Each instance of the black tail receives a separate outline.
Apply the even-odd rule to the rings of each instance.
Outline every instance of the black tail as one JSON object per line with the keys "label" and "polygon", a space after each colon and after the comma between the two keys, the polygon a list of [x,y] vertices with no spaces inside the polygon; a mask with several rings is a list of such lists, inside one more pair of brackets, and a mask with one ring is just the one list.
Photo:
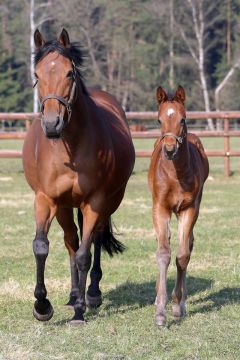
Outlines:
{"label": "black tail", "polygon": [[[100,236],[103,250],[105,250],[111,257],[115,254],[121,253],[125,250],[125,246],[119,241],[114,237],[111,220],[111,218],[110,217],[108,224],[104,229]],[[78,209],[78,222],[80,230],[81,238],[82,236],[83,218],[82,213],[80,209]],[[95,240],[96,242],[96,237]]]}

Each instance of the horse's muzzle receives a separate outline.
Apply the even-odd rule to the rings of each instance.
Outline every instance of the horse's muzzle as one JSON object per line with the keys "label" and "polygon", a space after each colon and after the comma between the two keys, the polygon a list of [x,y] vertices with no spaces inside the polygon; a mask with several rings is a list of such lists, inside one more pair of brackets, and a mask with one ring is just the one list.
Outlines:
{"label": "horse's muzzle", "polygon": [[45,115],[42,116],[41,125],[43,130],[47,138],[52,139],[59,139],[61,136],[62,132],[64,128],[64,122],[63,118],[59,115],[53,118],[46,117]]}
{"label": "horse's muzzle", "polygon": [[175,144],[170,146],[168,145],[164,145],[163,150],[164,150],[164,154],[167,160],[174,160],[174,158],[175,158],[177,154],[178,148],[177,144]]}

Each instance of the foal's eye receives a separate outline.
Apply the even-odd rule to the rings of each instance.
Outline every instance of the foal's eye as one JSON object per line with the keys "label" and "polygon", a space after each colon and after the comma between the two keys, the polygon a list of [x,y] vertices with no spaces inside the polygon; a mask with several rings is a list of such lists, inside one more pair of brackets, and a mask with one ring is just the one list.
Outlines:
{"label": "foal's eye", "polygon": [[160,125],[161,125],[161,120],[159,119],[157,120]]}
{"label": "foal's eye", "polygon": [[70,79],[74,78],[73,77],[73,72],[71,69],[67,74],[67,76],[66,77]]}
{"label": "foal's eye", "polygon": [[181,125],[185,125],[185,120],[186,122],[185,118],[182,118],[181,121]]}

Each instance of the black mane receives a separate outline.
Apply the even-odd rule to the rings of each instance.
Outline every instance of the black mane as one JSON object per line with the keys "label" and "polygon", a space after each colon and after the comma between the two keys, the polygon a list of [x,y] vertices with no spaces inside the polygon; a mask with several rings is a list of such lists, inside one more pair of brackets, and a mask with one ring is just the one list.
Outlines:
{"label": "black mane", "polygon": [[57,52],[61,55],[67,58],[72,62],[74,63],[75,67],[80,78],[80,80],[84,93],[87,93],[87,90],[83,82],[83,77],[81,73],[81,72],[86,55],[82,48],[80,44],[76,42],[72,43],[71,43],[69,47],[64,47],[60,42],[56,40],[46,42],[41,48],[35,50],[34,57],[34,65],[36,66],[40,61],[41,60],[50,53],[53,52]]}
{"label": "black mane", "polygon": [[81,68],[82,67],[85,55],[81,47],[78,43],[71,43],[69,47],[64,47],[61,43],[56,40],[52,40],[47,42],[40,48],[35,51],[35,55],[34,59],[35,67],[39,61],[51,52],[57,52],[63,56],[74,62],[75,66],[79,68]]}

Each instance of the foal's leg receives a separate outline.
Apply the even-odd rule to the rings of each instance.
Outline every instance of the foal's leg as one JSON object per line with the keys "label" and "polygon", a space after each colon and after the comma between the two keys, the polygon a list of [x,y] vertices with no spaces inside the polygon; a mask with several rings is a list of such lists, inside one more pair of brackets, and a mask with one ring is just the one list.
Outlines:
{"label": "foal's leg", "polygon": [[166,315],[167,293],[167,272],[171,257],[170,246],[170,232],[169,225],[171,214],[168,210],[156,204],[153,208],[153,221],[157,237],[158,247],[156,255],[157,261],[159,267],[160,273],[156,286],[157,295],[155,305],[156,303],[156,324],[163,327],[166,323]]}
{"label": "foal's leg", "polygon": [[177,277],[174,289],[172,295],[173,302],[172,307],[172,316],[176,317],[180,317],[184,316],[186,311],[185,306],[185,302],[187,297],[186,282],[186,273],[188,264],[190,260],[191,250],[192,252],[194,239],[193,232],[193,228],[198,216],[199,210],[200,209],[192,207],[180,213],[179,220],[179,241],[180,241],[176,259],[177,273]]}
{"label": "foal's leg", "polygon": [[79,296],[76,301],[74,307],[75,314],[71,322],[74,324],[83,323],[84,319],[83,315],[86,309],[85,295],[87,275],[91,265],[91,254],[90,250],[93,239],[92,234],[97,223],[99,215],[93,211],[88,204],[83,211],[83,227],[82,240],[79,248],[76,254],[76,261],[79,272]]}
{"label": "foal's leg", "polygon": [[64,239],[65,245],[69,253],[70,260],[71,280],[71,290],[69,300],[66,305],[71,307],[75,305],[76,300],[79,295],[78,285],[79,281],[78,269],[77,268],[75,256],[77,251],[79,248],[79,244],[78,229],[74,222],[73,209],[67,208],[59,208],[57,212],[56,217],[58,221],[64,232]]}
{"label": "foal's leg", "polygon": [[35,318],[41,321],[46,321],[50,319],[53,315],[53,309],[50,302],[47,298],[47,291],[44,282],[45,261],[48,255],[49,247],[49,242],[47,236],[50,226],[52,220],[56,213],[56,206],[51,199],[42,193],[37,193],[35,199],[35,208],[36,230],[36,235],[33,241],[33,251],[36,259],[37,277],[37,281],[34,293],[35,298],[37,299],[34,305],[33,314]]}
{"label": "foal's leg", "polygon": [[99,287],[99,284],[102,277],[101,262],[101,256],[102,240],[102,236],[104,236],[104,232],[95,232],[94,237],[94,259],[92,268],[90,274],[91,282],[88,288],[87,294],[86,296],[87,306],[90,307],[94,308],[98,307],[102,304],[102,300],[101,291]]}

